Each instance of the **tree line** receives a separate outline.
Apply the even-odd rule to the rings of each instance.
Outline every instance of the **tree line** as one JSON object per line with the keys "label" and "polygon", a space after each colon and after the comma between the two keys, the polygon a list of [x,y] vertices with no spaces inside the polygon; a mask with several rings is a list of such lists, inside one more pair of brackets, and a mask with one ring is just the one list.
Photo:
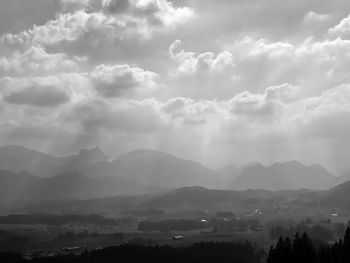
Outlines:
{"label": "tree line", "polygon": [[[310,226],[306,225],[308,224],[302,223],[297,224],[299,225],[286,227],[278,226],[271,227],[269,230],[270,237],[274,240],[278,239],[280,237],[284,238],[288,237],[290,239],[294,237],[296,233],[302,233],[306,232],[311,238],[320,240],[325,241],[333,241],[334,239],[334,235],[332,231],[328,228],[325,227],[321,225],[316,225]],[[343,232],[344,234],[345,229],[344,227]]]}
{"label": "tree line", "polygon": [[109,247],[98,250],[90,251],[86,251],[78,255],[71,254],[67,255],[60,255],[49,257],[40,257],[29,260],[24,258],[18,254],[6,253],[0,253],[0,261],[8,263],[94,263],[113,263],[117,262],[130,263],[138,262],[167,263],[176,263],[180,262],[187,263],[204,262],[229,263],[263,263],[264,251],[260,249],[255,245],[249,242],[237,243],[221,243],[209,242],[207,243],[199,243],[184,247],[160,246],[147,246],[126,244],[118,246]]}
{"label": "tree line", "polygon": [[350,262],[350,228],[347,228],[343,239],[341,239],[333,244],[328,244],[324,243],[319,246],[315,247],[312,242],[308,234],[305,231],[301,236],[298,232],[295,236],[293,241],[288,237],[284,238],[280,237],[276,245],[271,248],[268,254],[267,263],[292,263],[296,262],[301,263],[346,263]]}
{"label": "tree line", "polygon": [[93,215],[64,215],[42,214],[31,214],[29,215],[16,215],[0,216],[0,224],[34,224],[57,225],[61,225],[74,222],[84,224],[110,225],[115,225],[116,221],[113,219],[103,217],[99,215],[91,214]]}

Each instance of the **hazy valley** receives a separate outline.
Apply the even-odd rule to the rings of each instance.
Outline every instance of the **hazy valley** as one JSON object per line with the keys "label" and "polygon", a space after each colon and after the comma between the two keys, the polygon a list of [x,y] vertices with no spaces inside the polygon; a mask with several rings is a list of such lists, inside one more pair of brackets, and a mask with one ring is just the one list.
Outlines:
{"label": "hazy valley", "polygon": [[[213,170],[195,162],[178,158],[169,154],[146,150],[137,150],[122,155],[115,159],[108,156],[99,148],[83,149],[77,154],[65,157],[56,157],[18,146],[0,147],[0,250],[19,252],[32,257],[39,248],[44,251],[39,255],[68,253],[64,247],[74,248],[74,253],[80,253],[84,248],[93,251],[98,247],[134,243],[138,244],[181,245],[186,246],[202,241],[216,241],[229,242],[243,240],[254,242],[264,248],[276,238],[277,232],[284,236],[289,226],[289,236],[298,231],[306,231],[316,240],[330,241],[340,237],[345,226],[350,215],[350,184],[346,176],[336,177],[319,165],[306,166],[296,161],[292,161],[265,166],[258,163],[252,163],[241,166],[229,165],[217,170]],[[180,241],[174,241],[173,236],[179,236]],[[11,240],[18,240],[14,244]]]}

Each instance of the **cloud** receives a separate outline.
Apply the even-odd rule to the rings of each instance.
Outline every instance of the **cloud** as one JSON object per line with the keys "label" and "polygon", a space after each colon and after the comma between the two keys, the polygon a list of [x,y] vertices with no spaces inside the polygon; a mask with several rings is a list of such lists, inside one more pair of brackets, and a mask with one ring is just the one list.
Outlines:
{"label": "cloud", "polygon": [[340,154],[348,157],[350,147],[348,138],[349,100],[348,96],[350,53],[348,1],[340,0],[335,4],[327,0],[291,1],[287,3],[276,0],[257,1],[167,0],[68,0],[52,1],[34,0],[35,6],[27,2],[15,8],[19,0],[4,0],[0,5],[0,140],[10,143],[19,143],[35,148],[44,146],[59,154],[71,153],[81,147],[100,145],[113,154],[137,148],[149,148],[171,152],[190,159],[202,160],[207,164],[222,164],[258,160],[268,162],[298,158],[305,162],[321,162],[328,165],[346,166],[348,162]]}
{"label": "cloud", "polygon": [[350,15],[341,20],[338,24],[332,27],[328,30],[331,35],[341,36],[345,38],[349,38],[350,34]]}
{"label": "cloud", "polygon": [[213,101],[204,100],[196,101],[188,98],[180,97],[170,99],[162,104],[160,108],[159,108],[161,112],[166,114],[170,121],[176,122],[179,120],[181,125],[200,125],[204,124],[208,121],[210,116],[216,116],[220,110],[217,102]]}
{"label": "cloud", "polygon": [[329,14],[320,14],[316,12],[312,11],[310,11],[305,15],[304,20],[305,22],[314,23],[318,23],[327,22],[331,17],[331,15]]}
{"label": "cloud", "polygon": [[[2,36],[2,42],[13,44],[27,45],[31,43],[35,43],[43,45],[57,45],[61,43],[67,43],[79,41],[90,41],[90,46],[96,46],[101,43],[111,43],[135,36],[143,38],[150,38],[155,32],[170,30],[178,25],[183,23],[193,16],[193,11],[186,7],[175,7],[170,3],[165,0],[129,0],[130,8],[126,8],[122,13],[111,12],[117,7],[122,5],[123,1],[103,1],[100,9],[88,11],[80,8],[69,13],[60,14],[57,18],[49,21],[43,25],[35,26],[31,29],[15,34],[8,33]],[[63,5],[72,4],[76,5],[77,1],[64,1]],[[79,4],[78,6],[84,6],[91,3],[86,1]]]}
{"label": "cloud", "polygon": [[[350,98],[350,88],[349,84],[344,84],[332,88],[325,91],[319,96],[312,97],[305,99],[305,108],[303,114],[304,121],[322,118],[328,115],[330,115],[342,113],[346,113],[350,112],[350,104],[348,103]],[[325,128],[333,129],[335,127],[331,125],[329,126],[325,125]]]}
{"label": "cloud", "polygon": [[346,72],[349,62],[348,58],[350,49],[349,40],[340,38],[331,38],[319,39],[309,38],[298,42],[276,41],[260,38],[255,38],[251,36],[246,36],[224,47],[235,57],[235,75],[241,76],[238,85],[249,91],[258,91],[262,92],[266,87],[277,85],[280,83],[290,83],[296,86],[302,86],[304,94],[316,94],[330,87],[338,85],[350,81],[348,74]]}
{"label": "cloud", "polygon": [[176,68],[170,73],[174,75],[179,75],[194,74],[198,72],[219,72],[233,67],[234,65],[233,58],[231,53],[226,51],[221,52],[215,56],[212,52],[197,53],[191,52],[186,52],[182,47],[182,42],[179,40],[175,40],[169,47],[169,54],[172,59],[176,62]]}
{"label": "cloud", "polygon": [[[12,140],[20,140],[21,135],[28,128],[33,134],[31,139],[37,143],[41,133],[53,125],[62,142],[67,143],[74,139],[76,145],[99,143],[106,148],[118,145],[124,149],[143,146],[147,148],[153,148],[157,145],[172,152],[181,152],[187,147],[194,150],[187,150],[187,157],[196,158],[201,150],[207,149],[202,157],[216,163],[230,161],[225,156],[220,160],[212,154],[218,151],[233,155],[243,161],[247,161],[254,156],[261,156],[268,148],[271,155],[261,159],[267,161],[271,158],[288,158],[292,156],[302,156],[306,158],[307,149],[311,150],[315,141],[320,145],[326,144],[331,147],[327,141],[342,138],[347,139],[346,128],[347,122],[342,120],[348,118],[350,110],[348,102],[349,86],[345,85],[332,88],[319,95],[306,98],[298,97],[301,88],[286,84],[266,88],[264,92],[258,93],[241,92],[227,100],[196,100],[182,97],[172,98],[164,101],[155,99],[137,100],[132,99],[118,98],[111,104],[108,99],[102,98],[98,99],[91,97],[59,109],[58,114],[50,115],[51,119],[39,117],[41,125],[33,125],[39,121],[25,123],[25,111],[16,117],[17,110],[11,112],[19,124],[0,123],[0,127],[6,127],[8,141],[11,130],[16,130],[16,135]],[[10,114],[11,110],[5,110],[3,114]],[[300,153],[298,149],[304,149],[305,153]],[[9,108],[13,104],[7,104]],[[2,121],[7,119],[2,117]],[[274,148],[269,147],[274,144]]]}
{"label": "cloud", "polygon": [[3,93],[3,97],[4,101],[9,103],[23,105],[42,107],[55,107],[65,103],[69,102],[70,96],[68,92],[62,87],[61,87],[56,83],[52,81],[54,79],[43,79],[37,78],[35,79],[7,80],[6,87]]}
{"label": "cloud", "polygon": [[243,92],[238,94],[233,98],[232,98],[230,102],[231,106],[231,112],[236,115],[245,116],[249,117],[251,119],[256,120],[260,120],[263,118],[274,119],[278,111],[277,106],[279,105],[270,101],[266,101],[263,95],[256,94],[252,94],[248,92]]}
{"label": "cloud", "polygon": [[103,27],[103,26],[108,27],[108,22],[103,14],[97,13],[89,14],[82,10],[72,13],[60,14],[57,19],[51,20],[43,25],[35,26],[27,31],[23,31],[18,34],[13,34],[9,33],[2,36],[2,42],[12,44],[29,45],[33,43],[44,45],[53,45],[64,41],[69,42],[75,41],[82,38],[86,32],[96,30]]}
{"label": "cloud", "polygon": [[125,93],[138,89],[148,89],[156,87],[157,74],[149,71],[146,71],[138,67],[133,67],[129,65],[105,65],[103,64],[96,67],[91,73],[91,77],[97,91],[105,97],[117,97],[121,96]]}
{"label": "cloud", "polygon": [[288,104],[294,102],[298,98],[298,94],[299,88],[286,83],[278,86],[273,86],[266,88],[264,93],[257,93],[253,94],[247,91],[239,93],[232,98],[229,102],[230,108],[230,112],[235,115],[247,117],[252,120],[263,121],[269,120],[272,121],[279,121],[284,115],[284,111]]}
{"label": "cloud", "polygon": [[38,106],[49,107],[54,107],[69,101],[69,96],[64,92],[56,87],[50,87],[36,86],[38,87],[32,86],[34,87],[28,87],[16,92],[11,93],[4,96],[5,101],[10,103],[24,105]]}
{"label": "cloud", "polygon": [[65,115],[65,119],[70,122],[79,122],[84,132],[96,132],[105,131],[109,132],[114,131],[118,131],[122,133],[144,133],[155,132],[162,126],[162,121],[153,104],[152,101],[122,101],[116,106],[111,105],[102,100],[94,100],[90,101],[87,101],[77,104],[69,111]]}
{"label": "cloud", "polygon": [[133,133],[148,132],[152,131],[154,133],[162,132],[163,128],[168,131],[179,129],[189,126],[196,125],[203,125],[207,127],[214,124],[221,126],[222,121],[229,122],[250,122],[259,119],[263,122],[267,118],[273,118],[284,115],[283,109],[290,106],[290,104],[298,101],[294,99],[297,88],[287,84],[267,88],[265,92],[256,94],[244,92],[237,94],[231,99],[222,101],[214,100],[195,100],[183,97],[178,97],[163,101],[154,99],[136,100],[121,98],[117,99],[113,104],[104,99],[95,100],[97,99],[86,100],[76,104],[69,111],[65,111],[64,119],[73,122],[81,123],[85,130],[89,131],[96,130],[116,130]]}
{"label": "cloud", "polygon": [[66,54],[62,53],[47,53],[45,49],[41,46],[32,46],[26,50],[22,53],[18,51],[14,52],[10,57],[4,57],[0,58],[0,75],[21,75],[32,74],[41,75],[51,73],[67,72],[76,71],[80,68],[78,64],[85,62],[85,58],[76,57],[72,59],[68,58]]}
{"label": "cloud", "polygon": [[287,83],[283,83],[285,84],[274,86],[268,87],[265,91],[265,100],[269,101],[273,100],[275,101],[277,100],[285,103],[289,103],[301,98],[300,95],[300,87],[293,86]]}
{"label": "cloud", "polygon": [[223,50],[216,53],[212,52],[196,52],[184,51],[181,40],[174,40],[168,49],[171,64],[168,71],[168,84],[171,88],[170,93],[174,96],[178,96],[187,97],[195,99],[211,99],[216,98],[221,99],[231,97],[237,92],[234,88],[240,78],[236,71],[236,64],[235,57],[231,52]]}

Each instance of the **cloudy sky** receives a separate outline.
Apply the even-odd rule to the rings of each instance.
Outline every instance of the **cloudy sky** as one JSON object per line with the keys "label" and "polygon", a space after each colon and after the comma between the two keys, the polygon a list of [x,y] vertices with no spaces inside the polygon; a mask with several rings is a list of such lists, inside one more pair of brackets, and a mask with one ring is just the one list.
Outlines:
{"label": "cloudy sky", "polygon": [[145,148],[168,152],[184,158],[195,160],[211,167],[232,163],[239,164],[257,160],[266,163],[296,159],[307,164],[320,163],[332,171],[342,171],[349,168],[350,139],[350,3],[346,0],[177,0],[0,0],[0,145],[16,144],[58,155],[65,155],[86,147],[99,146],[112,156],[138,148]]}

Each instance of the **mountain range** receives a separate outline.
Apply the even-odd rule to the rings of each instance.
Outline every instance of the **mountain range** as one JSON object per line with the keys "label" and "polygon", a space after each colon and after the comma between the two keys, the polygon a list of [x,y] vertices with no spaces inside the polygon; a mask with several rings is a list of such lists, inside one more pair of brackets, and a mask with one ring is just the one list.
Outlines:
{"label": "mountain range", "polygon": [[204,186],[211,187],[215,186],[215,181],[216,179],[213,171],[195,162],[181,159],[169,154],[165,153],[148,150],[136,150],[122,155],[118,158],[110,162],[106,161],[89,164],[81,167],[79,171],[86,176],[94,178],[104,176],[118,176],[131,179],[145,185],[149,185],[159,187],[175,188],[185,186],[203,185]]}
{"label": "mountain range", "polygon": [[265,166],[258,164],[246,168],[241,171],[239,175],[234,181],[231,188],[238,190],[247,189],[264,189],[273,191],[297,189],[302,188],[322,190],[321,189],[329,189],[335,177],[321,166],[317,165],[306,166],[296,161],[289,161],[291,162],[280,163],[276,163],[270,166]]}
{"label": "mountain range", "polygon": [[27,204],[77,200],[82,200],[105,197],[114,195],[129,194],[140,194],[146,192],[158,192],[161,188],[152,187],[148,187],[133,181],[120,177],[106,177],[98,179],[90,178],[82,175],[78,172],[72,172],[47,178],[40,178],[25,172],[18,174],[3,170],[0,170],[0,204],[4,205],[6,204],[19,202]]}
{"label": "mountain range", "polygon": [[27,172],[35,175],[39,177],[50,177],[76,170],[87,164],[102,161],[106,161],[111,158],[104,154],[101,149],[97,147],[92,149],[83,149],[77,154],[65,157],[57,157],[36,151],[20,146],[9,145],[11,146],[6,146],[0,147],[0,170],[7,170],[16,173]]}
{"label": "mountain range", "polygon": [[319,165],[307,166],[295,161],[274,164],[270,166],[264,166],[258,163],[252,163],[242,166],[229,165],[218,170],[210,169],[196,162],[182,159],[166,153],[147,150],[137,150],[126,153],[115,159],[108,156],[98,147],[91,149],[83,149],[77,154],[65,157],[57,157],[18,146],[5,146],[0,148],[0,199],[2,203],[10,201],[27,200],[69,200],[95,198],[125,194],[136,194],[158,192],[183,187],[198,186],[219,189],[235,190],[254,189],[262,189],[275,191],[280,190],[293,190],[302,188],[317,189],[328,189],[334,180],[334,176],[325,169]]}

